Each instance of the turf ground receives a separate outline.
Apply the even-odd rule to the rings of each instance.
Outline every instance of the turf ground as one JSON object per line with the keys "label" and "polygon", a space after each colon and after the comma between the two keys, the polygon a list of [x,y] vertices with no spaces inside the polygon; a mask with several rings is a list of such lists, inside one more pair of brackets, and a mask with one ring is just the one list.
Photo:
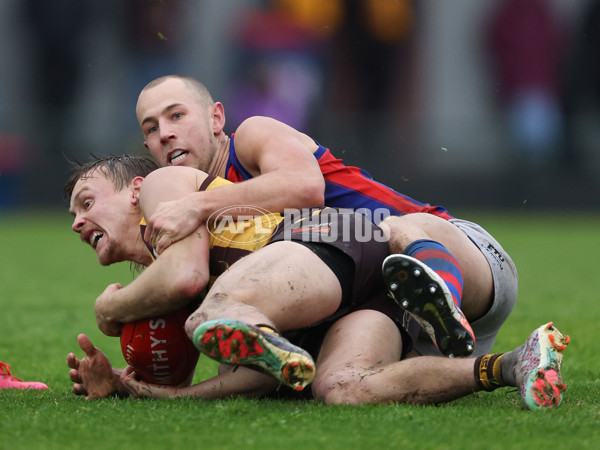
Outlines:
{"label": "turf ground", "polygon": [[[475,395],[441,406],[384,405],[352,407],[326,406],[310,402],[261,400],[104,400],[88,402],[72,394],[65,361],[67,352],[77,350],[76,335],[84,331],[119,367],[123,362],[117,339],[104,336],[96,329],[92,303],[109,282],[127,283],[133,278],[127,264],[104,268],[97,265],[95,256],[70,230],[70,220],[67,211],[44,211],[15,214],[0,213],[0,360],[12,364],[13,374],[23,379],[45,381],[51,388],[45,392],[0,391],[0,449],[35,449],[156,448],[246,449],[303,448],[392,448],[417,449],[596,448],[600,439],[600,359],[593,340],[600,321],[600,278],[597,274],[600,250],[599,215],[584,215],[567,211],[559,214],[538,214],[522,211],[506,215],[498,213],[473,213],[458,215],[478,222],[495,235],[514,258],[520,274],[520,293],[515,310],[502,329],[494,348],[499,351],[517,347],[534,328],[550,320],[573,340],[565,353],[563,376],[568,387],[563,404],[558,410],[531,413],[520,408],[519,394],[500,391]],[[195,378],[213,375],[216,366],[202,357]]]}

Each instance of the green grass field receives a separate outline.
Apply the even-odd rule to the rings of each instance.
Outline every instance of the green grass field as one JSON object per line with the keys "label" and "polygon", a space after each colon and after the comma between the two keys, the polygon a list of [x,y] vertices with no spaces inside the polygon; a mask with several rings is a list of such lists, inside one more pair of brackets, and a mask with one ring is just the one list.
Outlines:
{"label": "green grass field", "polygon": [[[572,342],[565,353],[563,376],[568,388],[563,404],[559,409],[532,413],[521,409],[519,395],[505,390],[474,395],[440,406],[384,405],[355,407],[322,405],[313,402],[235,399],[221,401],[185,400],[104,400],[89,402],[73,395],[65,361],[68,352],[77,350],[76,335],[85,331],[118,367],[124,364],[117,339],[103,336],[96,328],[92,305],[97,295],[111,282],[127,283],[133,278],[128,264],[105,268],[98,266],[95,256],[70,230],[70,218],[66,210],[6,215],[0,212],[0,360],[12,365],[13,374],[23,379],[45,381],[51,388],[45,392],[0,391],[0,449],[86,449],[123,447],[131,449],[176,448],[220,449],[331,448],[505,449],[510,448],[596,448],[600,439],[600,360],[593,340],[600,321],[600,278],[597,274],[600,250],[599,216],[573,213],[537,214],[522,211],[505,216],[499,213],[471,213],[462,216],[480,223],[498,238],[516,262],[520,276],[520,294],[515,310],[501,331],[495,349],[499,351],[517,347],[534,328],[552,319],[560,330],[571,335]],[[215,365],[201,357],[196,378],[213,374]]]}

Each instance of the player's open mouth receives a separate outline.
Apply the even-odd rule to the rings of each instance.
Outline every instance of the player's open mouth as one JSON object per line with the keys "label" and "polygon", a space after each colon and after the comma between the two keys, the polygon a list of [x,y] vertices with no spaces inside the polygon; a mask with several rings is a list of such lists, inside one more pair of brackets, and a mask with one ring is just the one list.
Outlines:
{"label": "player's open mouth", "polygon": [[89,243],[95,250],[98,244],[98,243],[102,237],[103,237],[104,233],[99,231],[94,231],[90,236],[88,240]]}
{"label": "player's open mouth", "polygon": [[187,151],[181,150],[175,150],[169,157],[169,162],[174,165],[177,164],[185,159],[188,153]]}

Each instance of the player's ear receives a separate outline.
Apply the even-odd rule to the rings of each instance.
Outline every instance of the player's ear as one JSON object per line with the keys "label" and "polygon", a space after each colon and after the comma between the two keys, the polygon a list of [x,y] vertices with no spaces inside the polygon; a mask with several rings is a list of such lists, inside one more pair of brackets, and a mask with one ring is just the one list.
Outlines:
{"label": "player's ear", "polygon": [[131,182],[130,183],[130,187],[132,194],[132,203],[135,204],[139,204],[139,199],[141,187],[143,182],[144,178],[140,176],[136,176],[138,177],[133,178]]}
{"label": "player's ear", "polygon": [[214,134],[217,135],[221,133],[225,125],[225,116],[224,107],[221,102],[215,102],[210,108],[211,117],[212,123],[212,129]]}

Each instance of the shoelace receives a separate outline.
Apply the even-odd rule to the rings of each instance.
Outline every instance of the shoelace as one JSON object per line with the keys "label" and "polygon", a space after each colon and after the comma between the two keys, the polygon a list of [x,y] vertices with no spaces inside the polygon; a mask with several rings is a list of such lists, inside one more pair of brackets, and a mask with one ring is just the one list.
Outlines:
{"label": "shoelace", "polygon": [[14,380],[19,381],[23,381],[13,376],[10,370],[10,365],[0,361],[0,368],[4,374],[0,373],[0,376],[6,376]]}

